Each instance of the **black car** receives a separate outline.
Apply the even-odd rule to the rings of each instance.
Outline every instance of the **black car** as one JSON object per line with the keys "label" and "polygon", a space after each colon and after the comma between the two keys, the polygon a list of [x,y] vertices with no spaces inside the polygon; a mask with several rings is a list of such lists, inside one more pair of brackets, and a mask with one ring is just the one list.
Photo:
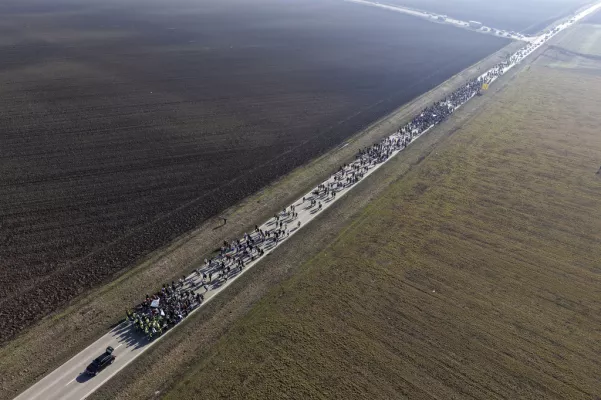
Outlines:
{"label": "black car", "polygon": [[88,375],[95,376],[101,371],[109,365],[113,363],[116,357],[112,354],[114,350],[110,345],[106,350],[106,352],[97,358],[86,368],[86,372]]}

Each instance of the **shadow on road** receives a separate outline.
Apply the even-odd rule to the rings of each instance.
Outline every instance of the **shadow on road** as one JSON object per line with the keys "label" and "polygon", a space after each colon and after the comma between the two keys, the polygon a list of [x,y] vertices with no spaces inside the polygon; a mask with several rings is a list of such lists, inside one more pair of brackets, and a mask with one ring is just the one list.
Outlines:
{"label": "shadow on road", "polygon": [[80,383],[84,383],[88,381],[93,378],[93,377],[89,375],[84,373],[80,373],[80,375],[76,378],[76,382]]}
{"label": "shadow on road", "polygon": [[127,329],[116,335],[115,336],[119,343],[124,345],[128,348],[133,347],[137,349],[142,347],[149,343],[150,341],[147,336],[135,329],[134,325],[129,325]]}

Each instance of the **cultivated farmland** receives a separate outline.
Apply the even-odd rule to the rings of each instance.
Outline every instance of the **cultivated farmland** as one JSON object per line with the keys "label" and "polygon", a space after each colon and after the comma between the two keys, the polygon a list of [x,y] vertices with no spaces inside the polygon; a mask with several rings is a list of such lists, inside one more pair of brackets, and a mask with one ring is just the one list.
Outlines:
{"label": "cultivated farmland", "polygon": [[[517,76],[496,98],[477,109],[480,99],[476,99],[472,110],[461,110],[446,124],[448,138],[428,151],[319,254],[303,265],[294,277],[275,288],[210,349],[166,398],[181,399],[202,397],[236,399],[304,398],[311,399],[357,398],[596,399],[601,391],[600,332],[601,282],[601,217],[601,113],[601,61],[594,68],[586,50],[595,53],[601,46],[598,25],[585,25],[569,31],[531,66]],[[469,121],[457,130],[453,123],[464,118]],[[445,124],[436,132],[445,133]]]}
{"label": "cultivated farmland", "polygon": [[4,1],[0,6],[0,45],[3,55],[0,65],[0,157],[2,164],[0,203],[0,316],[3,320],[0,341],[13,337],[16,332],[93,286],[134,264],[139,259],[294,168],[341,142],[360,128],[505,45],[507,41],[441,26],[386,12],[333,1],[286,2],[267,0],[252,3],[238,0],[202,2],[111,1],[94,4],[77,1]]}

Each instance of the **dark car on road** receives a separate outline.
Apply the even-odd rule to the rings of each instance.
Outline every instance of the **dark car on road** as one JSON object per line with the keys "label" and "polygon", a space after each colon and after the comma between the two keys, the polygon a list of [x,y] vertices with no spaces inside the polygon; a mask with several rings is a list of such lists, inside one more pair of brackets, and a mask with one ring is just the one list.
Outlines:
{"label": "dark car on road", "polygon": [[109,365],[113,363],[116,357],[116,356],[112,354],[114,350],[110,345],[106,350],[105,353],[95,359],[86,369],[86,374],[93,376],[95,376],[101,371]]}

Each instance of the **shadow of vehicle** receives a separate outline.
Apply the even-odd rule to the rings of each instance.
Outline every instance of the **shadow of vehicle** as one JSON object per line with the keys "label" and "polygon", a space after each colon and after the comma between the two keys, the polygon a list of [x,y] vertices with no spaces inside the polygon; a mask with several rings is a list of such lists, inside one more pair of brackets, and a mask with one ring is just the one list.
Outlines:
{"label": "shadow of vehicle", "polygon": [[75,380],[79,383],[84,383],[88,381],[94,377],[95,376],[92,376],[82,372]]}

